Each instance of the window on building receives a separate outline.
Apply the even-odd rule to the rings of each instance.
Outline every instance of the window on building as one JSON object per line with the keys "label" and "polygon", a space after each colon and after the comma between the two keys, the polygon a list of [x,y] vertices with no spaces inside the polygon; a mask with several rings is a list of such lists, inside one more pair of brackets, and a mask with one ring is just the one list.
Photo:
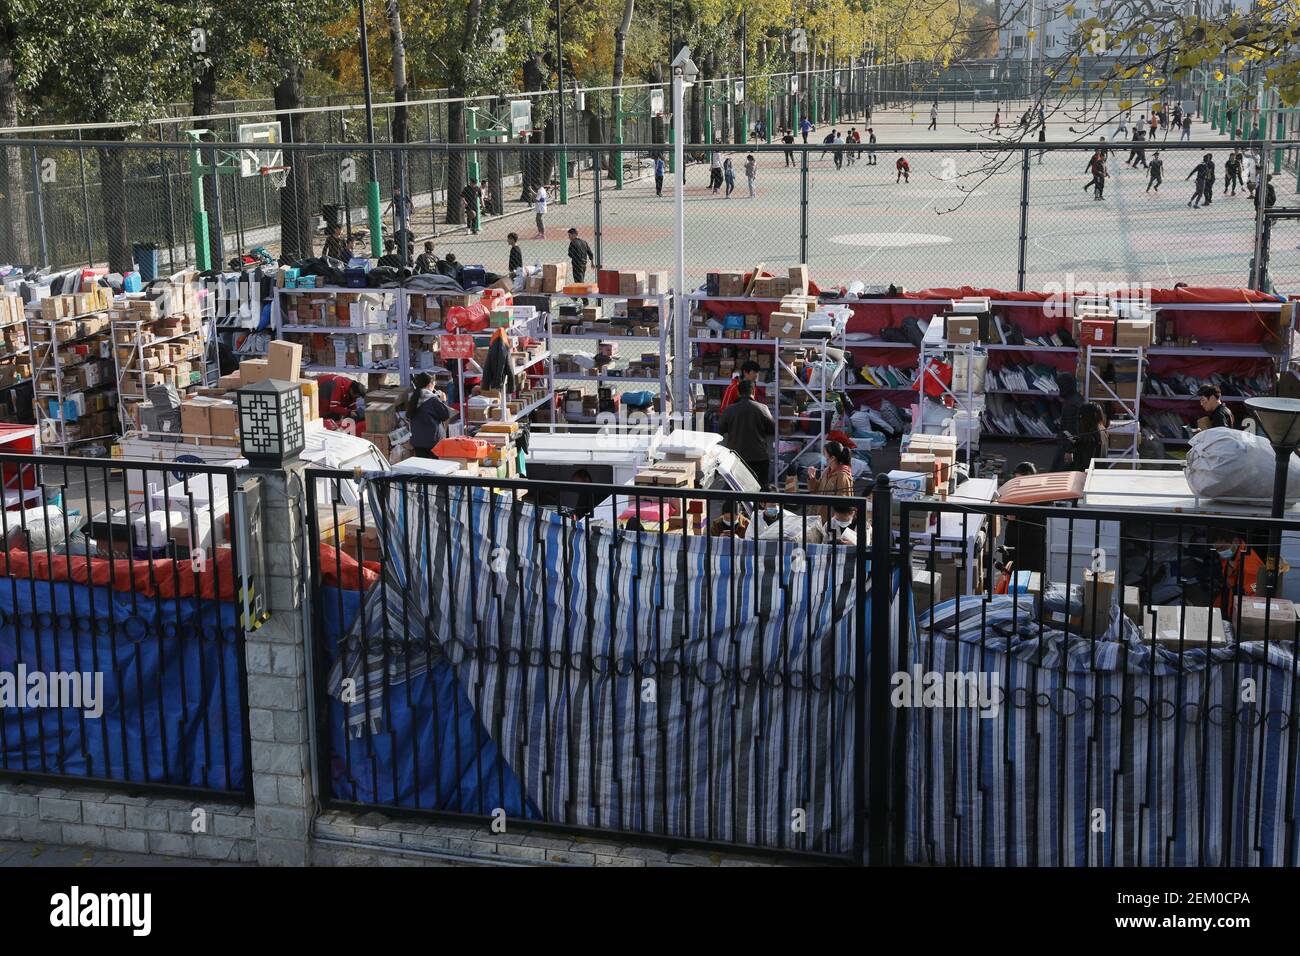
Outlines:
{"label": "window on building", "polygon": [[1012,49],[1018,49],[1023,48],[1025,39],[1023,35],[1014,35],[1012,38]]}

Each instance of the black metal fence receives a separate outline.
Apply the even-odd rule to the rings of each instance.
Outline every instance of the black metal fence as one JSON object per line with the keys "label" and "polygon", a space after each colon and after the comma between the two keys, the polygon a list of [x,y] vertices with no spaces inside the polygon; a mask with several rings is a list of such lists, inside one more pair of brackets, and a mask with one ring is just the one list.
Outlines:
{"label": "black metal fence", "polygon": [[249,504],[233,469],[205,465],[0,454],[4,499],[0,527],[4,542],[0,580],[0,774],[23,778],[77,780],[142,790],[214,794],[237,799],[252,799],[243,636],[250,617],[253,573],[243,537]]}
{"label": "black metal fence", "polygon": [[[866,743],[857,721],[866,712],[863,656],[873,574],[867,558],[867,518],[862,500],[606,484],[393,475],[366,476],[309,469],[311,527],[334,545],[313,568],[319,791],[328,804],[486,819],[497,831],[529,826],[846,859],[860,859],[865,836],[854,809],[864,806]],[[785,539],[760,533],[769,526],[785,527]]]}
{"label": "black metal fence", "polygon": [[1270,559],[1291,554],[1300,522],[1197,514],[896,499],[884,480],[864,499],[487,478],[310,472],[311,527],[339,545],[312,568],[320,790],[327,804],[475,820],[504,830],[546,828],[878,864],[1104,866],[1295,865],[1300,848],[1292,821],[1298,782],[1299,626],[1284,569],[1275,599],[1268,599]]}
{"label": "black metal fence", "polygon": [[[899,608],[891,656],[893,706],[872,711],[872,720],[887,720],[891,752],[889,861],[935,865],[1026,866],[1295,866],[1300,856],[1294,819],[1299,764],[1300,661],[1295,650],[1300,630],[1285,581],[1269,600],[1267,568],[1279,555],[1293,554],[1300,522],[1174,512],[1132,490],[1132,509],[899,503],[899,562],[918,571]],[[1014,570],[1004,588],[996,586],[1004,564]]]}

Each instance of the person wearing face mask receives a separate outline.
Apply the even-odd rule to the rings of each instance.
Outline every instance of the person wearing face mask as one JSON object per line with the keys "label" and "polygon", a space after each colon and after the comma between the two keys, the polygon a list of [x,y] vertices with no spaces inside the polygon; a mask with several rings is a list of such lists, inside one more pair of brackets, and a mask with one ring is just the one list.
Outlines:
{"label": "person wearing face mask", "polygon": [[792,527],[796,526],[799,522],[798,517],[789,512],[785,511],[775,502],[767,501],[755,512],[745,536],[750,539],[761,539],[774,526],[782,525],[786,522],[793,522]]}
{"label": "person wearing face mask", "polygon": [[1214,606],[1222,609],[1227,617],[1231,618],[1234,613],[1238,594],[1248,597],[1257,594],[1257,586],[1265,566],[1264,562],[1242,537],[1228,532],[1220,532],[1215,534],[1211,544],[1221,565],[1221,589],[1216,597]]}
{"label": "person wearing face mask", "polygon": [[828,543],[838,543],[842,545],[855,545],[858,539],[856,530],[854,526],[857,514],[857,507],[849,499],[842,504],[837,504],[832,508],[827,527],[827,535]]}
{"label": "person wearing face mask", "polygon": [[[832,440],[825,443],[823,450],[825,465],[819,477],[816,468],[810,466],[807,470],[809,493],[831,496],[851,496],[855,493],[851,466],[852,458],[850,450],[839,442]],[[828,517],[828,509],[822,508],[823,518]]]}

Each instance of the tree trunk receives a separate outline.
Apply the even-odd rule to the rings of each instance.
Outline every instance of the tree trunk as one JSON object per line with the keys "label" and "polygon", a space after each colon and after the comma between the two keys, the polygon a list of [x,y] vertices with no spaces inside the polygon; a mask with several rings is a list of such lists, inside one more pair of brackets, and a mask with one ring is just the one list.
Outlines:
{"label": "tree trunk", "polygon": [[[126,272],[134,269],[133,255],[129,235],[124,166],[125,149],[106,146],[97,148],[99,156],[101,204],[103,211],[109,270],[113,272]],[[125,132],[117,127],[102,131],[103,140],[120,140],[125,138]]]}
{"label": "tree trunk", "polygon": [[[4,231],[0,238],[0,253],[7,261],[26,265],[32,263],[28,224],[26,188],[22,150],[16,147],[0,150],[0,208],[5,214],[0,220]],[[0,126],[13,127],[19,125],[18,96],[15,80],[15,69],[9,35],[0,32]]]}
{"label": "tree trunk", "polygon": [[[408,98],[404,35],[399,4],[398,0],[387,0],[385,12],[389,30],[392,49],[392,65],[394,101],[399,104],[405,103]],[[392,111],[391,142],[404,143],[408,141],[408,124],[407,107],[399,105]]]}
{"label": "tree trunk", "polygon": [[[459,224],[463,223],[461,193],[465,185],[466,175],[466,153],[457,151],[450,151],[447,158],[447,205],[445,221],[449,224]],[[465,143],[465,131],[466,127],[463,103],[460,98],[465,95],[462,87],[453,86],[449,92],[447,140],[450,143]]]}
{"label": "tree trunk", "polygon": [[[466,59],[477,49],[481,14],[481,0],[470,0],[467,7],[461,46],[452,63],[449,97],[453,100],[448,105],[448,143],[464,143],[466,130],[464,107],[460,99],[465,96],[468,85],[467,64]],[[447,188],[448,192],[446,222],[450,224],[461,224],[463,203],[460,194],[465,185],[466,173],[466,153],[449,153],[447,176]]]}
{"label": "tree trunk", "polygon": [[[520,196],[520,202],[533,203],[537,190],[546,180],[545,176],[546,154],[539,151],[529,151],[524,154],[522,164],[522,186]],[[523,83],[525,94],[541,90],[545,74],[543,58],[535,51],[522,63]],[[530,143],[542,143],[544,134],[534,118],[534,131],[529,138]],[[531,19],[525,23],[525,30],[531,39],[532,33]],[[535,110],[539,101],[533,100]]]}
{"label": "tree trunk", "polygon": [[[625,0],[621,22],[615,31],[615,39],[613,73],[613,86],[611,102],[612,112],[623,106],[621,90],[624,78],[626,37],[632,25],[635,0]],[[615,166],[620,160],[617,153],[611,152],[609,159],[610,178],[617,176]],[[616,130],[623,132],[618,126],[618,115],[612,115]]]}
{"label": "tree trunk", "polygon": [[[284,151],[284,162],[289,168],[286,186],[280,190],[281,228],[281,260],[292,262],[312,256],[311,214],[307,156],[299,154],[287,145]],[[304,68],[301,62],[287,59],[282,62],[282,80],[274,87],[274,104],[278,111],[300,109],[304,102]],[[278,115],[286,144],[305,142],[305,133],[302,114],[282,113]]]}

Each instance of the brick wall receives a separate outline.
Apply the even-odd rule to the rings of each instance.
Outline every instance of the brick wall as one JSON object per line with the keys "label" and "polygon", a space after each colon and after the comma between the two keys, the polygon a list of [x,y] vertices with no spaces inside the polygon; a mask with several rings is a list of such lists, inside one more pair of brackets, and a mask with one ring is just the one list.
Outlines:
{"label": "brick wall", "polygon": [[0,781],[0,838],[206,860],[249,863],[258,859],[253,808],[214,801],[197,801],[167,797],[131,796],[88,787],[57,786]]}

